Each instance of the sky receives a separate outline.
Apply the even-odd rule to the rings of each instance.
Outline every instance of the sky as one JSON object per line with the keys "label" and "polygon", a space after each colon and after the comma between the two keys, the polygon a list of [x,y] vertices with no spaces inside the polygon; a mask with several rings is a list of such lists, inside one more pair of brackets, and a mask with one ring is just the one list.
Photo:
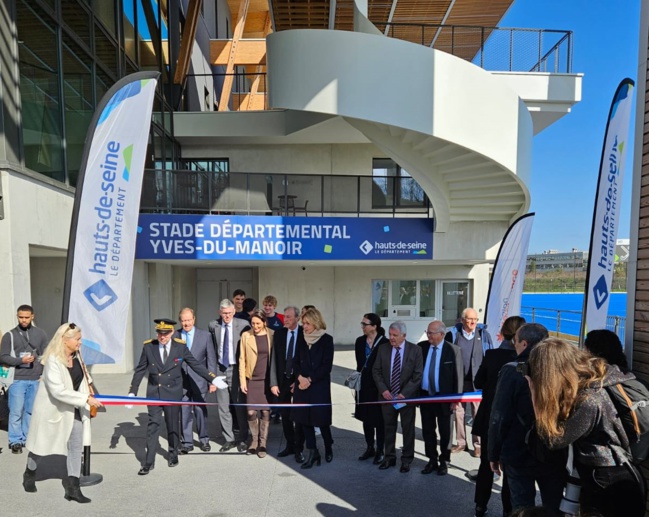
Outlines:
{"label": "sky", "polygon": [[[536,214],[528,253],[539,253],[551,249],[568,252],[573,248],[588,251],[593,213],[594,200],[605,129],[612,98],[621,80],[628,76],[636,82],[638,63],[640,0],[516,0],[499,25],[503,27],[541,28],[573,31],[573,73],[584,73],[582,88],[582,101],[575,105],[571,112],[534,137],[530,191],[532,200],[530,210]],[[627,153],[618,238],[629,238],[633,150],[631,145]],[[636,123],[632,120],[631,136]]]}

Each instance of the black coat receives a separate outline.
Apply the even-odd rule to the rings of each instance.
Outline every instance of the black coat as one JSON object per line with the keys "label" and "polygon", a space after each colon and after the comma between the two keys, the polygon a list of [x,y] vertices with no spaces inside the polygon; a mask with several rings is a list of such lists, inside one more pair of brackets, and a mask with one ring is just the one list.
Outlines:
{"label": "black coat", "polygon": [[312,384],[305,390],[300,390],[297,381],[292,399],[294,404],[326,404],[328,405],[305,408],[293,408],[291,412],[291,418],[294,422],[310,426],[329,426],[332,422],[331,393],[331,373],[333,365],[334,345],[332,336],[325,333],[310,348],[302,335],[298,341],[298,361],[295,367],[296,380],[299,375],[311,378]]}
{"label": "black coat", "polygon": [[[288,378],[285,376],[286,365],[287,343],[287,336],[290,331],[284,327],[275,332],[273,340],[273,346],[271,354],[270,387],[277,386],[280,388],[279,403],[290,403],[292,398],[291,385],[295,382],[296,376],[295,374]],[[297,367],[298,357],[298,345],[303,339],[303,329],[299,325],[295,331],[294,354],[294,373]]]}
{"label": "black coat", "polygon": [[[439,378],[439,395],[443,395],[461,393],[463,388],[464,380],[464,374],[461,348],[445,340],[441,352]],[[424,368],[430,348],[430,342],[427,340],[417,343],[421,349]],[[445,410],[445,414],[451,415],[451,403],[447,404],[439,403],[439,406]],[[429,394],[421,390],[421,396],[428,396]],[[435,368],[431,360],[430,368]]]}
{"label": "black coat", "polygon": [[503,341],[499,348],[487,351],[475,377],[474,382],[475,387],[482,390],[482,400],[474,420],[472,429],[472,433],[478,436],[484,436],[488,433],[491,411],[498,381],[498,376],[501,369],[504,365],[515,360],[517,354],[513,346],[510,341]]}
{"label": "black coat", "polygon": [[163,364],[160,354],[158,339],[145,342],[139,362],[135,369],[129,392],[136,395],[140,384],[146,373],[148,379],[147,398],[153,398],[167,400],[181,400],[183,395],[183,374],[182,367],[183,363],[187,364],[190,368],[204,379],[210,383],[215,378],[215,374],[202,365],[191,353],[182,340],[171,339],[167,361]]}
{"label": "black coat", "polygon": [[[377,356],[379,346],[389,342],[385,336],[377,335],[370,354],[366,361],[365,349],[366,345],[366,336],[362,335],[355,342],[356,371],[361,372],[361,388],[356,397],[357,402],[376,402],[379,397],[378,390],[372,375],[372,369]],[[362,405],[356,404],[354,414],[355,418],[374,426],[383,425],[383,419],[380,404],[367,404]]]}

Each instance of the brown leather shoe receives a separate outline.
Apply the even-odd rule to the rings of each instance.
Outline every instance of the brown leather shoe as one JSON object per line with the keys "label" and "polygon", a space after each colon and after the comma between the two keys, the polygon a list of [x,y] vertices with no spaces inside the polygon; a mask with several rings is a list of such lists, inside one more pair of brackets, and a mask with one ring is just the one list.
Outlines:
{"label": "brown leather shoe", "polygon": [[465,446],[461,446],[457,445],[451,448],[451,452],[454,453],[459,453],[465,450]]}
{"label": "brown leather shoe", "polygon": [[475,445],[473,450],[472,455],[474,458],[480,458],[481,456],[481,446],[479,445]]}

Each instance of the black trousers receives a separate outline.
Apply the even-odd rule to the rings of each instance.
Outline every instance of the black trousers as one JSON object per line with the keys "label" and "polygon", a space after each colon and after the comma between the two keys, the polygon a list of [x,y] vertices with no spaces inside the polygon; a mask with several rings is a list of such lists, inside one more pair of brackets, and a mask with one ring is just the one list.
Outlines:
{"label": "black trousers", "polygon": [[[385,437],[385,425],[375,425],[371,423],[363,422],[363,429],[366,442],[368,447],[372,447],[376,445],[376,451],[383,451],[384,447]],[[375,440],[375,433],[376,435],[376,443]]]}
{"label": "black trousers", "polygon": [[180,406],[148,406],[148,419],[146,443],[146,449],[145,466],[153,466],[155,462],[155,458],[162,419],[162,415],[164,411],[164,419],[167,430],[169,460],[177,459],[178,453],[180,426]]}
{"label": "black trousers", "polygon": [[[425,455],[431,460],[436,460],[440,459],[450,463],[450,446],[453,421],[453,413],[450,408],[450,404],[434,403],[420,405],[420,410],[422,425],[422,433],[425,446]],[[440,441],[439,439],[440,449],[439,456],[437,450],[437,429],[439,429]],[[428,392],[422,392],[422,396],[428,396]]]}
{"label": "black trousers", "polygon": [[623,516],[628,517],[641,517],[645,515],[645,495],[646,489],[644,480],[638,469],[628,463],[622,466],[602,467],[589,467],[577,465],[582,484],[580,506],[582,512],[594,512],[593,514],[609,517]]}
{"label": "black trousers", "polygon": [[[306,441],[306,445],[307,449],[317,449],[316,440],[315,427],[307,425],[300,425],[299,427],[303,430],[303,434]],[[331,448],[333,441],[331,430],[330,426],[320,426],[321,435],[326,449]]]}
{"label": "black trousers", "polygon": [[[486,508],[490,499],[492,491],[494,474],[491,469],[487,454],[488,448],[488,433],[481,435],[482,451],[475,489],[474,501],[476,505],[481,507]],[[512,512],[512,506],[509,485],[507,477],[503,470],[502,475],[502,486],[501,495],[503,512],[508,513]]]}

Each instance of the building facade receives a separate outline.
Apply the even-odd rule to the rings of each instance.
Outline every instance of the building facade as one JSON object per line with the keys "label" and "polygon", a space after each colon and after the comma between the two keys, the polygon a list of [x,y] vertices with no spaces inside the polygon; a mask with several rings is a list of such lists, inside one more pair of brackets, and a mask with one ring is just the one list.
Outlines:
{"label": "building facade", "polygon": [[[534,136],[568,113],[581,96],[581,76],[571,72],[571,33],[496,28],[512,1],[492,2],[395,0],[389,10],[373,0],[341,6],[332,1],[313,2],[309,10],[285,0],[149,1],[2,0],[3,54],[10,66],[2,67],[3,124],[0,152],[2,198],[0,228],[0,284],[6,300],[0,309],[0,329],[13,327],[17,305],[32,303],[38,323],[51,333],[60,322],[66,251],[73,199],[87,125],[103,93],[121,77],[139,69],[162,72],[154,109],[141,203],[143,235],[139,236],[125,354],[121,364],[96,366],[97,371],[129,371],[151,329],[151,318],[173,316],[184,306],[196,307],[199,327],[216,317],[219,301],[240,287],[257,300],[273,293],[281,306],[312,304],[321,309],[337,343],[352,343],[361,330],[358,324],[364,312],[377,312],[386,322],[405,319],[411,340],[417,340],[432,317],[454,324],[463,308],[474,305],[483,316],[490,269],[508,225],[529,208],[530,159]],[[415,3],[421,20],[413,25],[411,13]]]}

